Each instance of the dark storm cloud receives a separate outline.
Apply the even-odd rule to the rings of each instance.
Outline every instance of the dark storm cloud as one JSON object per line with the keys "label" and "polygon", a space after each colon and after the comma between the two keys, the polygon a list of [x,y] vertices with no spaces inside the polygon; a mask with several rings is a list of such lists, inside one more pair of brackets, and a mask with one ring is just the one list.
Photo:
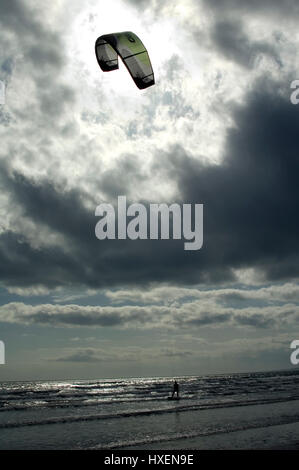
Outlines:
{"label": "dark storm cloud", "polygon": [[238,13],[240,10],[244,12],[248,12],[254,14],[258,12],[262,12],[272,15],[270,14],[276,13],[291,16],[299,14],[299,6],[297,0],[228,0],[203,0],[203,4],[214,9],[219,11],[219,14],[223,14],[225,12],[231,14]]}
{"label": "dark storm cloud", "polygon": [[[61,72],[66,61],[65,54],[65,48],[61,32],[56,25],[45,24],[42,20],[42,14],[46,14],[48,7],[43,5],[44,10],[40,10],[17,0],[2,0],[0,4],[0,41],[6,46],[0,49],[2,62],[1,69],[5,75],[4,79],[13,73],[14,66],[19,63],[24,77],[33,79],[35,85],[32,99],[37,98],[37,108],[31,111],[31,118],[35,117],[42,123],[49,125],[46,121],[47,116],[56,121],[64,114],[65,108],[75,101],[75,93],[69,84],[62,82]],[[38,108],[41,115],[38,118]]]}
{"label": "dark storm cloud", "polygon": [[[75,305],[66,306],[61,309],[57,306],[46,305],[44,309],[42,305],[39,307],[37,312],[35,311],[31,314],[26,315],[26,322],[43,325],[80,326],[90,327],[94,326],[101,327],[117,327],[126,326],[127,324],[142,325],[145,323],[145,310],[143,309],[135,308],[130,311],[130,315],[123,314],[121,308],[118,312],[114,309],[109,309],[103,310],[95,308],[85,308]],[[22,315],[16,318],[22,319]]]}
{"label": "dark storm cloud", "polygon": [[176,149],[169,158],[172,167],[172,176],[178,178],[179,187],[184,189],[184,200],[203,201],[205,205],[205,244],[206,254],[210,264],[239,267],[244,266],[255,266],[265,270],[270,278],[276,279],[298,275],[298,247],[299,225],[296,216],[299,199],[297,179],[298,169],[298,144],[297,133],[299,122],[298,109],[290,104],[288,97],[283,97],[278,83],[272,82],[267,83],[267,76],[257,82],[256,89],[248,96],[246,105],[234,108],[234,116],[237,128],[230,131],[226,144],[224,165],[212,167],[203,167],[191,158],[186,157],[181,149]]}
{"label": "dark storm cloud", "polygon": [[[3,281],[11,285],[27,286],[37,283],[41,283],[52,287],[60,285],[79,284],[97,287],[118,284],[135,283],[137,278],[139,283],[145,283],[152,279],[164,281],[175,264],[175,260],[171,260],[176,247],[182,252],[183,246],[181,241],[173,242],[164,241],[162,247],[158,241],[133,241],[129,240],[100,242],[95,236],[94,230],[97,219],[93,213],[97,204],[86,195],[76,190],[64,190],[47,181],[36,182],[16,173],[11,174],[3,168],[2,173],[2,186],[11,196],[13,204],[35,223],[49,228],[51,232],[57,233],[63,236],[65,241],[64,245],[37,249],[32,247],[22,234],[10,232],[5,232],[0,235],[0,259],[1,263],[0,276]],[[166,265],[161,264],[161,248],[164,254]],[[186,278],[194,278],[194,273],[185,273]],[[88,208],[84,203],[87,199],[92,208]],[[178,254],[177,259],[183,256]],[[182,273],[178,273],[179,279]]]}
{"label": "dark storm cloud", "polygon": [[87,349],[85,350],[81,350],[68,355],[64,357],[61,357],[57,359],[55,359],[55,361],[60,362],[71,362],[80,363],[78,362],[91,363],[98,362],[102,359],[98,358],[95,354],[95,351],[91,349]]}
{"label": "dark storm cloud", "polygon": [[37,97],[40,111],[44,119],[48,117],[55,120],[60,116],[66,116],[67,112],[67,108],[70,104],[74,102],[75,98],[75,93],[70,86],[58,82],[55,74],[50,80],[46,73],[46,75],[41,77],[36,78],[37,92]]}
{"label": "dark storm cloud", "polygon": [[80,310],[76,313],[68,312],[67,315],[63,314],[55,314],[44,312],[42,311],[27,318],[28,321],[34,323],[44,325],[57,325],[88,326],[98,326],[102,327],[121,326],[122,324],[122,319],[118,314],[114,315],[112,311],[104,315],[85,315]]}
{"label": "dark storm cloud", "polygon": [[155,7],[153,3],[153,1],[149,0],[127,0],[127,3],[138,8],[142,10],[147,9],[145,8],[155,9]]}
{"label": "dark storm cloud", "polygon": [[135,6],[140,6],[140,8],[144,8],[144,7],[152,4],[152,2],[147,0],[127,0],[128,3],[130,3]]}
{"label": "dark storm cloud", "polygon": [[250,68],[254,66],[255,59],[261,54],[265,54],[271,57],[281,66],[281,62],[278,54],[275,50],[274,47],[267,43],[262,41],[255,41],[248,38],[239,22],[238,23],[231,21],[219,21],[214,26],[212,30],[211,37],[217,49],[228,59],[236,62],[243,67]]}
{"label": "dark storm cloud", "polygon": [[296,215],[299,197],[297,179],[298,169],[298,146],[297,131],[299,123],[298,109],[290,104],[288,96],[282,96],[280,85],[265,78],[257,82],[256,89],[248,95],[246,106],[235,107],[234,117],[237,127],[229,132],[225,150],[226,158],[223,165],[206,167],[186,155],[182,148],[177,148],[168,156],[170,164],[168,174],[177,180],[185,201],[201,202],[205,203],[205,238],[203,251],[198,256],[203,266],[207,262],[212,270],[217,267],[235,267],[254,266],[263,269],[271,279],[287,278],[298,275],[298,243],[299,227]]}
{"label": "dark storm cloud", "polygon": [[160,355],[166,357],[174,357],[178,358],[179,357],[181,358],[190,357],[194,355],[194,353],[190,351],[176,351],[168,349],[163,349],[160,351]]}
{"label": "dark storm cloud", "polygon": [[[226,157],[221,165],[205,166],[187,154],[183,147],[176,147],[169,153],[160,153],[152,170],[166,179],[176,181],[182,195],[180,203],[204,203],[204,247],[197,252],[186,252],[183,248],[183,241],[127,240],[100,241],[95,238],[94,230],[97,219],[94,215],[96,205],[104,201],[97,201],[79,190],[63,188],[45,180],[37,182],[19,174],[2,170],[2,190],[10,194],[13,207],[36,224],[62,236],[64,243],[34,249],[21,233],[3,232],[0,236],[0,276],[4,284],[12,286],[32,286],[37,284],[51,287],[73,285],[96,287],[139,284],[151,282],[200,283],[233,280],[232,268],[258,268],[270,279],[286,279],[299,275],[299,262],[298,251],[299,229],[297,214],[299,199],[298,175],[299,171],[298,150],[298,137],[299,117],[298,108],[290,104],[289,97],[282,94],[279,84],[265,78],[257,82],[254,90],[249,93],[245,104],[232,110],[236,126],[228,132],[225,150]],[[105,183],[107,193],[112,180],[111,194],[115,195],[120,172],[117,168]],[[123,169],[135,174],[131,159]],[[132,185],[135,178],[130,178]]]}
{"label": "dark storm cloud", "polygon": [[255,313],[250,313],[247,315],[240,315],[236,314],[235,319],[236,323],[240,325],[249,326],[256,328],[270,328],[274,326],[275,326],[276,320],[273,319],[272,315],[268,315],[268,316],[261,314]]}
{"label": "dark storm cloud", "polygon": [[[17,0],[2,0],[0,4],[0,21],[2,33],[8,31],[18,37],[15,46],[18,51],[26,52],[26,60],[30,60],[32,64],[41,68],[46,64],[50,64],[59,67],[62,63],[61,43],[55,32],[45,27],[36,13],[36,10],[32,10],[29,6],[24,3]],[[31,72],[34,73],[34,68]]]}
{"label": "dark storm cloud", "polygon": [[5,285],[30,286],[39,285],[39,283],[52,287],[59,285],[68,285],[72,280],[76,283],[83,269],[78,264],[75,258],[70,257],[59,247],[44,249],[35,249],[24,238],[21,234],[16,234],[12,232],[5,232],[0,235],[0,279]]}
{"label": "dark storm cloud", "polygon": [[30,11],[25,5],[25,4],[17,0],[2,0],[0,6],[0,21],[4,27],[13,31],[13,32],[17,31],[22,34],[27,33],[31,31],[36,33],[40,31],[40,26],[34,19]]}
{"label": "dark storm cloud", "polygon": [[49,227],[53,230],[75,240],[83,239],[90,242],[93,238],[88,229],[95,224],[91,214],[84,205],[83,201],[95,204],[95,200],[91,200],[87,193],[79,192],[73,189],[67,190],[47,180],[39,181],[30,180],[23,175],[16,172],[10,173],[2,166],[2,178],[3,184],[11,194],[14,201],[22,206],[24,215],[29,217],[36,222]]}
{"label": "dark storm cloud", "polygon": [[118,161],[117,168],[110,169],[103,172],[101,174],[97,181],[97,186],[110,198],[117,198],[118,195],[127,194],[128,188],[133,186],[139,182],[146,179],[146,177],[136,165],[136,156],[128,154],[122,156]]}
{"label": "dark storm cloud", "polygon": [[11,115],[3,110],[4,109],[0,108],[0,123],[2,126],[9,127],[10,124],[12,119]]}
{"label": "dark storm cloud", "polygon": [[[283,13],[283,15],[288,15],[292,16],[295,14],[299,14],[299,6],[297,0],[220,0],[201,0],[201,4],[219,11],[221,13],[227,12],[231,14],[241,11],[254,13],[258,12],[273,13]],[[162,11],[165,3],[161,0],[156,2],[147,0],[126,0],[128,4],[130,4],[142,10],[146,8],[151,8],[154,12],[158,13]],[[200,2],[194,1],[194,8],[196,8]],[[194,14],[198,13],[195,10]]]}
{"label": "dark storm cloud", "polygon": [[191,319],[186,322],[182,318],[182,324],[185,323],[193,327],[198,327],[207,326],[215,324],[223,324],[228,323],[233,320],[233,313],[215,314],[212,312],[206,312],[206,313]]}
{"label": "dark storm cloud", "polygon": [[12,74],[14,62],[12,58],[8,58],[4,60],[3,60],[1,64],[1,72],[4,72],[5,75],[8,76]]}

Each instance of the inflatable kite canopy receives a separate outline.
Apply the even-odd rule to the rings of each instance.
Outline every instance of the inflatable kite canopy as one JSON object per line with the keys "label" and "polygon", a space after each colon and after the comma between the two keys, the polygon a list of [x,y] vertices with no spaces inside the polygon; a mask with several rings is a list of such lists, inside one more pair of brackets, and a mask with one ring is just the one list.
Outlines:
{"label": "inflatable kite canopy", "polygon": [[96,57],[100,67],[105,72],[115,70],[119,68],[118,61],[118,56],[120,56],[135,83],[139,89],[143,89],[155,84],[154,75],[149,56],[147,51],[140,39],[133,32],[120,32],[100,36],[96,41],[95,46]]}

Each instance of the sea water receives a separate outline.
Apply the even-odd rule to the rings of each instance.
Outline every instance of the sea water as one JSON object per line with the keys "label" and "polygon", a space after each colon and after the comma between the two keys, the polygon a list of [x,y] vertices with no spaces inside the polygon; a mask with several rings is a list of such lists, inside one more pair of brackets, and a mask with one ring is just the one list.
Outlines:
{"label": "sea water", "polygon": [[[252,437],[253,441],[243,445],[255,447],[254,438],[261,429],[276,429],[280,426],[288,426],[288,433],[293,433],[293,428],[298,431],[299,415],[299,369],[286,371],[264,372],[184,377],[176,378],[180,386],[181,401],[168,401],[167,397],[172,394],[173,379],[164,377],[58,381],[0,382],[0,449],[84,449],[165,448],[186,448],[191,443],[196,448],[203,444],[206,449],[218,440],[223,443],[223,435],[231,448],[239,447],[232,433],[241,432]],[[279,432],[275,438],[279,447]],[[281,444],[287,444],[283,438]]]}

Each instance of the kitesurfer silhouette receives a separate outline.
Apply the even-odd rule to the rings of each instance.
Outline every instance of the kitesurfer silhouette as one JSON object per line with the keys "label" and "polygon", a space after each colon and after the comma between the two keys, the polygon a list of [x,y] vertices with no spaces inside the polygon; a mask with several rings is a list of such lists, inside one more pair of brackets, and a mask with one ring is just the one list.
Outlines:
{"label": "kitesurfer silhouette", "polygon": [[173,386],[172,399],[176,393],[177,397],[178,399],[179,397],[179,385],[175,379],[175,381]]}

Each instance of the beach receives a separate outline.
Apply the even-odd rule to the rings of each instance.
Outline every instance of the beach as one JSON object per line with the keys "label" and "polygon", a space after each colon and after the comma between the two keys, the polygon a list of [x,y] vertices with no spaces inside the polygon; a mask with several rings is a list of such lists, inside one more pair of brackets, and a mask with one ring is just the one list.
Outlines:
{"label": "beach", "polygon": [[180,385],[181,400],[177,401],[166,400],[172,391],[173,377],[105,379],[86,381],[2,382],[0,390],[0,449],[90,449],[99,450],[182,449],[186,450],[249,449],[297,449],[299,438],[299,371],[295,369],[287,371],[263,372],[183,377],[176,377]]}

